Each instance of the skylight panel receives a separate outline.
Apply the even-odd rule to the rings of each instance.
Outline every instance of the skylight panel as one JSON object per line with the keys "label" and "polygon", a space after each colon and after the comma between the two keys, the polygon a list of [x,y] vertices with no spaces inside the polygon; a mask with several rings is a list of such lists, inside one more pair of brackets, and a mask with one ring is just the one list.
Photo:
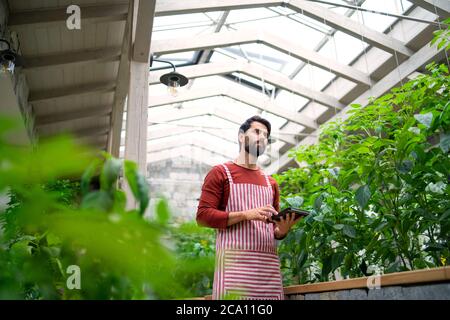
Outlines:
{"label": "skylight panel", "polygon": [[307,64],[302,70],[302,71],[297,74],[294,80],[301,84],[314,90],[321,91],[331,80],[335,78],[334,74],[320,68]]}
{"label": "skylight panel", "polygon": [[310,100],[301,96],[285,90],[280,90],[275,100],[275,103],[281,107],[288,109],[286,110],[294,111],[298,111],[302,109],[304,105],[306,105]]}

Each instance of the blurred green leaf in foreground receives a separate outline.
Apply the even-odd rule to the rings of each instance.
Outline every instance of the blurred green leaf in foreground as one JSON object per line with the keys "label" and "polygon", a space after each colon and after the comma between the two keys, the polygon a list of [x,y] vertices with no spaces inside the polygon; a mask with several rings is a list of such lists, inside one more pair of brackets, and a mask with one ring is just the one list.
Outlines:
{"label": "blurred green leaf in foreground", "polygon": [[[66,136],[49,139],[28,147],[18,146],[8,143],[5,137],[8,130],[14,127],[14,121],[0,116],[0,197],[7,200],[6,208],[0,208],[0,299],[173,299],[193,296],[198,292],[190,281],[196,280],[196,275],[211,268],[211,259],[204,258],[192,259],[185,257],[170,249],[171,235],[180,235],[184,231],[169,225],[170,215],[167,204],[163,201],[157,205],[157,219],[145,219],[144,215],[149,203],[148,184],[144,176],[139,173],[134,162],[112,158],[108,153],[99,154],[83,146],[75,144],[73,139]],[[126,210],[126,194],[118,187],[123,178],[127,179],[132,193],[139,204],[138,209]],[[72,266],[79,267],[79,288],[69,287]]]}

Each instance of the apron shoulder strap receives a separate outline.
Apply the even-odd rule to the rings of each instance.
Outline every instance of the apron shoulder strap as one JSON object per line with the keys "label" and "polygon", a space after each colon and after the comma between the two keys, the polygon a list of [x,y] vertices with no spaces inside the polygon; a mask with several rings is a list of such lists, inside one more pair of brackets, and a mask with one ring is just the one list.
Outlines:
{"label": "apron shoulder strap", "polygon": [[261,172],[264,176],[268,187],[271,189],[272,189],[272,187],[270,183],[270,181],[268,175],[266,175],[262,170]]}
{"label": "apron shoulder strap", "polygon": [[230,185],[234,183],[233,182],[230,170],[229,169],[225,164],[222,164],[222,165],[224,168],[228,178]]}

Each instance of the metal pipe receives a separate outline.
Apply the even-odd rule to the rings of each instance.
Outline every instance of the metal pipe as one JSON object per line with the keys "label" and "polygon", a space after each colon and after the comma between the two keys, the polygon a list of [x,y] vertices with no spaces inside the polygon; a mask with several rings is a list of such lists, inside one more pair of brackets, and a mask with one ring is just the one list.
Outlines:
{"label": "metal pipe", "polygon": [[152,61],[154,61],[170,64],[172,66],[173,70],[173,72],[176,72],[176,68],[174,64],[169,61],[166,61],[152,58]]}
{"label": "metal pipe", "polygon": [[373,10],[367,9],[357,6],[340,4],[321,0],[309,0],[307,1],[313,2],[331,5],[334,6],[347,8],[361,11],[366,12],[383,15],[402,19],[409,20],[417,22],[426,23],[432,25],[442,26],[446,26],[446,24],[439,22],[431,21],[412,17],[408,16],[401,15],[389,13]]}

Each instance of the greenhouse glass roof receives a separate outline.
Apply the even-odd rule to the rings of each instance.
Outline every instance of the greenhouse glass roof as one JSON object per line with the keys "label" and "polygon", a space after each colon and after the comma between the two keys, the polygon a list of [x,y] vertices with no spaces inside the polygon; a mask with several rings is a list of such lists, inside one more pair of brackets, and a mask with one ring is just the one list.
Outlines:
{"label": "greenhouse glass roof", "polygon": [[153,25],[151,50],[155,58],[173,63],[179,72],[189,79],[188,85],[179,89],[176,97],[170,96],[165,85],[159,83],[159,77],[172,69],[168,64],[156,61],[151,65],[149,94],[147,162],[160,161],[163,150],[169,158],[171,152],[189,146],[203,151],[206,159],[212,155],[221,162],[231,159],[238,152],[237,135],[239,124],[252,115],[259,114],[272,122],[274,140],[265,156],[260,159],[260,165],[273,173],[285,168],[293,160],[287,160],[287,151],[298,144],[315,142],[319,125],[338,115],[345,107],[366,97],[379,95],[384,92],[375,90],[379,81],[395,70],[417,51],[412,42],[426,28],[441,17],[418,6],[425,1],[385,0],[364,0],[346,1],[330,0],[326,1],[215,1],[211,7],[206,2],[192,1],[183,2],[183,9],[172,8],[169,1],[166,7],[161,1],[161,12],[158,13],[158,2]]}

